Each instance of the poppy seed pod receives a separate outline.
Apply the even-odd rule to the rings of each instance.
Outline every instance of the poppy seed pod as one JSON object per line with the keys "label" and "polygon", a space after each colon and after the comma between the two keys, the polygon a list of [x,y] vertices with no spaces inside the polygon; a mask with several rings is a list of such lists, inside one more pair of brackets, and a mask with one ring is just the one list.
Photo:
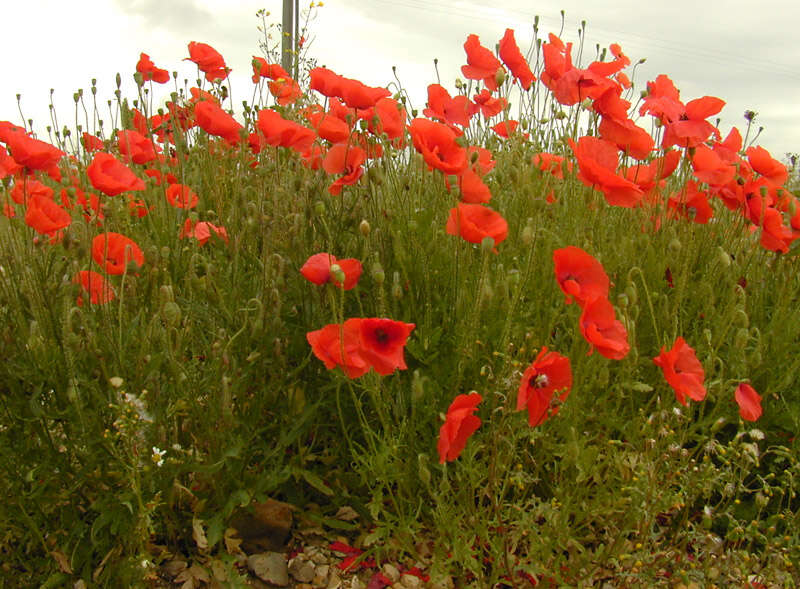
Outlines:
{"label": "poppy seed pod", "polygon": [[346,278],[345,274],[343,270],[339,265],[334,263],[330,267],[330,274],[333,279],[338,283],[344,283]]}

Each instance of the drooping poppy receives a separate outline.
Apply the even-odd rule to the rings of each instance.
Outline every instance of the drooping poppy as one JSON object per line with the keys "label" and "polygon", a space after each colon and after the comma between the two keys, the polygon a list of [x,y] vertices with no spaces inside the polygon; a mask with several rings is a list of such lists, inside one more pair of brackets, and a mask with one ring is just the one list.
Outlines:
{"label": "drooping poppy", "polygon": [[189,209],[195,208],[199,201],[198,195],[191,190],[191,188],[182,184],[175,183],[169,185],[165,192],[166,198],[170,205],[176,208]]}
{"label": "drooping poppy", "polygon": [[761,404],[762,398],[749,383],[740,383],[735,390],[735,400],[739,407],[741,418],[747,421],[755,421],[759,419],[763,412]]}
{"label": "drooping poppy", "polygon": [[190,57],[185,59],[194,62],[205,75],[206,79],[210,82],[225,79],[231,70],[227,68],[224,59],[220,53],[210,46],[204,43],[193,42],[188,45]]}
{"label": "drooping poppy", "polygon": [[772,184],[776,186],[782,186],[788,178],[788,170],[786,166],[779,161],[772,158],[769,152],[760,146],[754,146],[748,148],[746,152],[747,157],[752,169],[766,179]]}
{"label": "drooping poppy", "polygon": [[446,416],[445,422],[441,427],[437,447],[440,464],[457,459],[465,447],[468,439],[481,425],[481,419],[473,414],[482,400],[481,394],[475,392],[468,394],[461,394],[456,397],[449,407]]}
{"label": "drooping poppy", "polygon": [[454,208],[450,210],[450,214],[446,226],[446,232],[451,235],[459,235],[470,243],[479,244],[487,237],[491,237],[494,241],[494,252],[497,253],[497,246],[508,236],[508,225],[505,219],[500,214],[488,207],[477,204],[469,204],[461,202]]}
{"label": "drooping poppy", "polygon": [[164,69],[157,68],[148,55],[142,52],[136,66],[136,70],[141,74],[144,81],[153,81],[160,84],[163,84],[168,82],[170,78],[168,71]]}
{"label": "drooping poppy", "polygon": [[280,114],[271,109],[263,109],[259,111],[257,125],[269,145],[291,148],[301,154],[308,152],[317,137],[314,131],[298,123],[284,119]]}
{"label": "drooping poppy", "polygon": [[574,246],[554,250],[553,256],[555,275],[560,288],[565,295],[565,304],[571,304],[573,300],[583,307],[591,300],[598,297],[608,298],[610,282],[609,278],[600,262],[582,249]]}
{"label": "drooping poppy", "polygon": [[70,225],[72,221],[71,215],[53,200],[50,198],[34,195],[28,200],[25,217],[25,223],[39,233],[53,237],[61,230]]}
{"label": "drooping poppy", "polygon": [[92,242],[91,251],[93,260],[104,269],[107,274],[118,275],[124,273],[129,262],[133,262],[138,268],[144,264],[144,255],[137,243],[123,234],[112,232],[96,235]]}
{"label": "drooping poppy", "polygon": [[500,113],[508,106],[508,100],[504,97],[493,97],[488,89],[484,88],[477,94],[473,96],[473,100],[479,109],[484,118],[488,119]]}
{"label": "drooping poppy", "polygon": [[330,324],[319,330],[309,332],[305,335],[315,356],[324,363],[328,371],[339,365],[349,378],[357,378],[369,372],[370,366],[361,356],[360,318],[347,319],[343,324]]}
{"label": "drooping poppy", "polygon": [[87,169],[87,174],[93,187],[109,196],[114,196],[127,191],[144,190],[146,187],[143,181],[139,178],[124,164],[108,153],[101,152],[96,154]]}
{"label": "drooping poppy", "polygon": [[683,337],[678,337],[669,351],[662,347],[659,355],[653,359],[653,363],[662,368],[665,379],[675,391],[676,399],[685,406],[687,397],[697,401],[702,401],[706,395],[706,390],[704,384],[704,369],[697,357],[694,349],[687,344]]}
{"label": "drooping poppy", "polygon": [[366,158],[366,152],[359,147],[346,143],[338,143],[329,149],[323,160],[322,167],[329,174],[340,175],[328,189],[329,193],[335,196],[341,194],[343,186],[355,184],[365,171],[362,165]]}
{"label": "drooping poppy", "polygon": [[523,374],[518,391],[517,404],[517,412],[527,407],[529,424],[533,428],[557,413],[559,408],[553,401],[554,394],[558,394],[559,402],[564,402],[571,391],[572,383],[572,374],[570,362],[568,358],[556,352],[550,352],[547,347],[543,347],[535,359]]}
{"label": "drooping poppy", "polygon": [[619,161],[619,153],[615,144],[600,138],[589,136],[581,136],[577,144],[570,138],[568,142],[574,153],[578,162],[579,170],[578,178],[586,185],[601,191],[608,203],[613,206],[634,207],[639,203],[643,195],[643,191],[635,184],[617,173],[617,169]]}
{"label": "drooping poppy", "polygon": [[[106,280],[104,276],[94,271],[79,271],[73,278],[72,282],[81,286],[84,292],[89,294],[89,298],[90,304],[105,304],[115,299],[115,293],[110,283]],[[76,302],[77,306],[82,307],[84,303],[83,295],[78,295]]]}
{"label": "drooping poppy", "polygon": [[527,61],[521,52],[516,42],[513,29],[507,28],[504,35],[499,44],[499,54],[500,58],[510,70],[513,76],[517,79],[524,90],[529,90],[532,83],[536,78],[532,72]]}
{"label": "drooping poppy", "polygon": [[[331,282],[336,286],[345,290],[349,290],[355,287],[362,273],[362,264],[358,259],[352,258],[339,260],[334,256],[328,253],[322,252],[309,257],[300,270],[301,274],[308,280],[317,285],[321,285]],[[331,273],[331,268],[334,264],[338,265],[344,274],[345,278],[343,283],[336,280]]]}
{"label": "drooping poppy", "polygon": [[407,368],[404,358],[404,349],[409,336],[415,327],[414,323],[406,323],[384,318],[365,318],[360,321],[361,355],[375,371],[382,375],[392,374],[397,368],[402,370]]}
{"label": "drooping poppy", "polygon": [[19,164],[11,157],[3,146],[0,146],[0,179],[13,175],[21,171],[24,167]]}
{"label": "drooping poppy", "polygon": [[627,338],[627,331],[621,321],[617,320],[613,306],[606,298],[596,297],[585,304],[579,321],[580,330],[585,339],[592,347],[589,354],[596,350],[604,357],[615,360],[620,360],[626,356],[630,348]]}
{"label": "drooping poppy", "polygon": [[195,105],[195,118],[196,124],[210,135],[221,137],[231,145],[237,145],[241,140],[240,132],[244,127],[231,115],[224,110],[218,105],[209,101],[201,101]]}
{"label": "drooping poppy", "polygon": [[152,140],[137,131],[127,130],[117,130],[117,146],[123,161],[126,163],[145,164],[157,158],[157,151],[161,151],[161,148],[154,145]]}
{"label": "drooping poppy", "polygon": [[39,170],[55,174],[54,169],[64,155],[63,151],[48,143],[31,137],[24,133],[8,133],[6,137],[6,146],[12,158],[19,164],[31,170]]}
{"label": "drooping poppy", "polygon": [[395,100],[391,98],[386,97],[378,100],[372,110],[372,114],[367,117],[368,123],[368,130],[377,137],[384,133],[395,147],[399,148],[403,146],[406,118],[406,112],[404,107]]}
{"label": "drooping poppy", "polygon": [[461,67],[462,74],[468,79],[483,81],[485,86],[491,91],[498,89],[497,75],[497,71],[503,68],[501,63],[493,53],[481,45],[478,35],[470,34],[464,44],[464,49],[467,56],[467,64]]}

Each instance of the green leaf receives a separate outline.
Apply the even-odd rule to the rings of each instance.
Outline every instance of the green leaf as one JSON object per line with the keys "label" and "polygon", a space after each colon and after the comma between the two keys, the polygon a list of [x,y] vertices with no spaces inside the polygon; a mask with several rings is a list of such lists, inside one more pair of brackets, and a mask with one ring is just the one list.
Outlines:
{"label": "green leaf", "polygon": [[328,496],[332,496],[335,492],[327,486],[318,475],[306,470],[301,470],[300,473],[303,479],[316,490]]}

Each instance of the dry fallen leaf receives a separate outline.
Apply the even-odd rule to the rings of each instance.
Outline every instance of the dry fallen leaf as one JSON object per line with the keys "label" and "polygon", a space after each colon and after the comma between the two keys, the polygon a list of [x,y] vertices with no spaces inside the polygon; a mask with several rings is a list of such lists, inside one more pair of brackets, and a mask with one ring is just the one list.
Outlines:
{"label": "dry fallen leaf", "polygon": [[201,586],[201,583],[208,583],[210,579],[208,572],[202,567],[195,564],[181,572],[175,579],[173,583],[182,583],[181,589],[194,589]]}
{"label": "dry fallen leaf", "polygon": [[197,546],[200,551],[204,551],[208,549],[208,543],[207,538],[205,532],[203,528],[203,521],[197,518],[193,518],[192,526],[193,530],[192,536],[197,545]]}
{"label": "dry fallen leaf", "polygon": [[224,533],[224,543],[226,551],[231,555],[245,555],[240,546],[244,540],[238,537],[236,530],[233,528],[227,528]]}
{"label": "dry fallen leaf", "polygon": [[59,551],[51,551],[51,556],[55,559],[62,573],[68,574],[70,575],[74,573],[69,562],[65,554]]}
{"label": "dry fallen leaf", "polygon": [[353,508],[349,506],[341,506],[335,515],[335,518],[344,521],[351,521],[357,519],[359,516],[357,512]]}

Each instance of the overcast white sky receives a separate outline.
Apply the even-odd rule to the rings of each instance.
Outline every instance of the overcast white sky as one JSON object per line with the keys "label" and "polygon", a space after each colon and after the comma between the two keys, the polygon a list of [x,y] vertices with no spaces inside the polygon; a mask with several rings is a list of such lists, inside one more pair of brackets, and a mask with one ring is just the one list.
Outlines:
{"label": "overcast white sky", "polygon": [[[533,16],[540,15],[540,36],[560,30],[562,9],[567,13],[563,40],[576,41],[581,20],[587,21],[587,42],[583,65],[594,56],[594,46],[617,42],[633,61],[643,57],[648,61],[637,69],[636,80],[639,89],[661,72],[672,77],[684,101],[704,95],[718,96],[728,103],[721,114],[723,135],[734,124],[744,131],[743,111],[751,108],[759,113],[756,125],[766,127],[758,142],[780,159],[787,152],[800,152],[800,45],[797,41],[800,4],[794,0],[763,0],[759,3],[736,0],[670,0],[662,3],[649,0],[498,0],[326,0],[311,27],[311,55],[336,72],[377,86],[393,82],[392,65],[414,99],[414,106],[424,107],[426,85],[436,81],[432,60],[438,57],[442,84],[453,92],[453,83],[466,59],[462,46],[468,34],[477,33],[486,47],[493,48],[508,27],[515,29],[518,43],[525,52],[531,39]],[[4,27],[0,39],[0,119],[20,123],[15,94],[21,93],[23,112],[41,128],[47,123],[50,88],[55,89],[54,97],[60,125],[74,124],[73,91],[83,87],[87,95],[91,77],[98,79],[98,98],[112,99],[116,72],[123,74],[128,96],[133,97],[131,78],[140,52],[147,52],[158,67],[179,71],[180,78],[196,79],[195,65],[185,61],[188,41],[206,42],[222,53],[233,71],[231,84],[235,105],[251,98],[251,57],[259,54],[256,11],[262,7],[272,12],[271,22],[280,22],[282,0],[1,0]],[[310,0],[301,0],[301,9],[307,8]]]}

